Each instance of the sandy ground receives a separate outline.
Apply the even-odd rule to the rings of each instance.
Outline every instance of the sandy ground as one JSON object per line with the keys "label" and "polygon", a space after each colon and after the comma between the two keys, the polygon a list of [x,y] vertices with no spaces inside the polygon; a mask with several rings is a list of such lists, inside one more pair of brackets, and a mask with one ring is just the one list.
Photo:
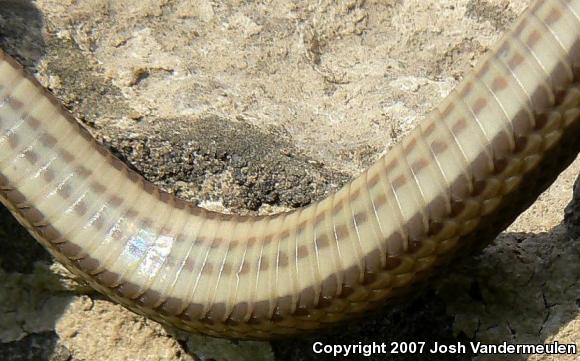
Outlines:
{"label": "sandy ground", "polygon": [[[311,1],[270,0],[264,2],[148,0],[107,1],[45,0],[0,0],[0,47],[15,56],[65,103],[99,140],[156,184],[204,207],[233,213],[269,213],[306,205],[331,193],[365,168],[409,130],[458,83],[529,3],[525,0],[425,0]],[[88,290],[60,267],[3,212],[0,228],[0,360],[303,360],[326,359],[311,352],[312,342],[345,343],[398,341],[520,343],[562,342],[580,344],[580,245],[562,223],[565,207],[572,197],[572,184],[580,172],[579,158],[554,185],[493,244],[479,254],[465,259],[408,302],[383,310],[377,315],[319,335],[279,342],[233,342],[180,333],[136,315]],[[491,357],[468,355],[395,355],[359,359],[420,360],[498,360]],[[527,360],[576,360],[578,356],[534,356]]]}

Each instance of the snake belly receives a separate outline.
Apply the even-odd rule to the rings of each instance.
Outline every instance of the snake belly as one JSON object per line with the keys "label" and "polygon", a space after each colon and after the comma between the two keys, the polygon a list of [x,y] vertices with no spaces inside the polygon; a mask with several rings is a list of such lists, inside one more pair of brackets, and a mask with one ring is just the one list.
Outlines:
{"label": "snake belly", "polygon": [[185,330],[232,338],[273,338],[319,328],[364,312],[413,289],[413,285],[453,259],[488,243],[526,208],[580,152],[580,0],[537,0],[476,68],[460,84],[420,125],[357,178],[324,200],[290,212],[260,217],[227,215],[204,210],[164,192],[125,165],[100,144],[35,79],[24,73],[20,65],[0,50],[0,200],[27,230],[60,262],[100,292],[136,312]]}

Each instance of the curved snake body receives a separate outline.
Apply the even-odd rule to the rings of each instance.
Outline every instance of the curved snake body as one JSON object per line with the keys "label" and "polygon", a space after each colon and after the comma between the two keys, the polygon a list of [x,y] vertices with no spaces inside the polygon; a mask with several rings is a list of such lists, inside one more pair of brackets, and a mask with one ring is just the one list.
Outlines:
{"label": "curved snake body", "polygon": [[405,139],[349,184],[322,201],[288,213],[258,217],[224,215],[200,209],[165,192],[143,179],[100,145],[34,79],[24,74],[14,60],[0,51],[0,199],[27,230],[61,262],[107,296],[140,313],[186,330],[236,338],[268,338],[295,333],[343,320],[405,292],[452,257],[491,240],[537,197],[580,151],[580,0],[538,0],[474,71]]}

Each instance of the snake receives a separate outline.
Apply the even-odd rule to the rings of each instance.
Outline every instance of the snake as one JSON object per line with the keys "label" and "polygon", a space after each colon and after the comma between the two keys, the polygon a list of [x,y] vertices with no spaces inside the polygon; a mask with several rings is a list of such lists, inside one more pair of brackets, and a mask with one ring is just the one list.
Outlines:
{"label": "snake", "polygon": [[580,0],[539,0],[530,5],[511,29],[445,99],[410,132],[359,176],[326,198],[301,208],[272,215],[231,215],[206,210],[160,189],[113,155],[107,148],[97,142],[55,97],[10,56],[0,50],[0,199],[20,224],[62,264],[102,294],[141,315],[190,332],[237,339],[265,339],[289,336],[331,326],[403,297],[446,266],[489,243],[538,197],[580,153]]}

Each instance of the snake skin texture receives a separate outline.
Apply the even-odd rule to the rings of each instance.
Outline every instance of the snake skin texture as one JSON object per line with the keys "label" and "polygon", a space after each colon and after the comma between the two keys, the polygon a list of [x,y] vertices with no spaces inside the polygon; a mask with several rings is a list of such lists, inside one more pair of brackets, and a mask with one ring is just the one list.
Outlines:
{"label": "snake skin texture", "polygon": [[224,215],[201,209],[164,192],[133,171],[93,139],[36,80],[25,74],[14,60],[0,51],[0,199],[18,220],[59,261],[99,291],[136,312],[188,331],[234,338],[274,338],[322,327],[359,314],[414,289],[413,285],[453,259],[489,242],[535,199],[577,155],[580,149],[580,0],[548,0],[535,2],[496,47],[420,125],[361,175],[325,200],[291,212],[259,217]]}

